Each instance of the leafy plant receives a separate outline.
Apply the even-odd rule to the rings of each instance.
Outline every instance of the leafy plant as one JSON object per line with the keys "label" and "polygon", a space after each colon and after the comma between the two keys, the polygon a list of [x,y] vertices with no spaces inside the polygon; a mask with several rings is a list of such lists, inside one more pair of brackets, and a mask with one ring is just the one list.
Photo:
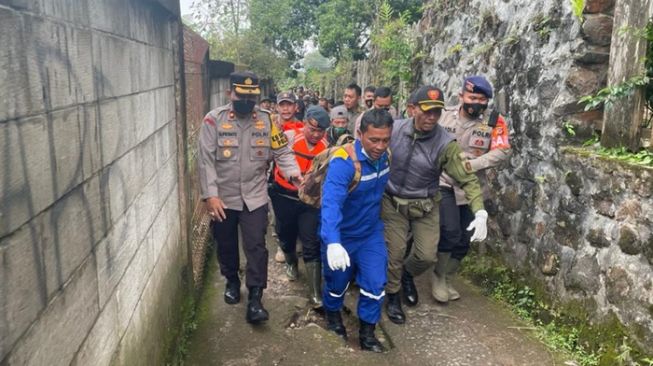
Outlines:
{"label": "leafy plant", "polygon": [[592,137],[589,139],[583,142],[582,146],[585,147],[591,146],[595,145],[600,142],[600,138],[598,134],[595,132],[593,132]]}
{"label": "leafy plant", "polygon": [[459,43],[457,43],[449,48],[446,53],[450,56],[459,53],[463,50],[463,45]]}
{"label": "leafy plant", "polygon": [[576,134],[574,125],[568,121],[563,121],[563,123],[562,125],[565,131],[569,136],[574,137]]}
{"label": "leafy plant", "polygon": [[624,97],[632,95],[632,94],[638,87],[647,85],[651,79],[646,75],[641,75],[630,78],[622,83],[606,87],[600,90],[594,95],[583,96],[578,103],[585,104],[584,110],[587,111],[598,108],[602,105],[608,108],[618,100]]}
{"label": "leafy plant", "polygon": [[583,13],[585,6],[585,0],[570,0],[571,5],[574,16],[576,16],[581,24],[584,22]]}
{"label": "leafy plant", "polygon": [[620,147],[616,148],[600,148],[595,151],[598,155],[636,165],[653,166],[653,152],[643,149],[639,151],[634,153],[629,151],[624,147]]}

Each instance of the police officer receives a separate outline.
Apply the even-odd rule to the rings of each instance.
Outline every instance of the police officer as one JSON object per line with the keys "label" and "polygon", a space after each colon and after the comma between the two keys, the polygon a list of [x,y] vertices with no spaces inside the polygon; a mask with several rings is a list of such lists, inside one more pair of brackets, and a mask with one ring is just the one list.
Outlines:
{"label": "police officer", "polygon": [[298,184],[301,180],[299,168],[285,136],[270,119],[269,113],[255,108],[256,100],[261,92],[256,74],[247,71],[231,73],[230,103],[209,112],[204,119],[200,130],[198,166],[200,175],[201,198],[206,202],[207,211],[213,217],[212,232],[217,245],[217,253],[221,274],[226,277],[225,302],[232,304],[240,302],[238,228],[240,224],[243,240],[243,249],[247,258],[246,283],[249,292],[246,318],[249,323],[258,323],[268,319],[268,314],[261,302],[263,291],[267,284],[267,268],[268,252],[265,245],[268,202],[266,175],[269,162],[273,158],[285,176]]}
{"label": "police officer", "polygon": [[[471,170],[479,176],[482,183],[486,188],[484,170],[497,166],[508,159],[511,154],[508,127],[504,119],[498,113],[488,111],[488,103],[493,95],[491,84],[482,76],[470,76],[464,80],[462,89],[459,95],[460,105],[445,109],[439,124],[454,136],[465,153]],[[459,185],[445,172],[440,177],[440,191],[442,198],[440,205],[441,233],[436,263],[434,267],[432,286],[432,294],[437,301],[445,303],[450,300],[460,299],[460,294],[451,285],[451,278],[457,271],[462,260],[469,250],[471,233],[465,230],[474,218],[469,203]]]}
{"label": "police officer", "polygon": [[[383,223],[379,219],[383,191],[388,180],[389,164],[387,149],[390,141],[393,119],[387,111],[375,109],[365,112],[361,124],[361,138],[354,141],[351,157],[345,148],[338,149],[331,158],[323,185],[320,234],[323,242],[322,253],[325,282],[323,297],[328,329],[346,339],[347,335],[340,313],[348,286],[354,275],[360,290],[358,313],[360,322],[359,341],[362,349],[377,352],[384,352],[385,348],[374,335],[375,325],[380,319],[386,279],[387,255],[383,237]],[[354,188],[350,191],[351,184],[357,174],[361,174]]]}
{"label": "police officer", "polygon": [[[486,235],[486,225],[487,213],[484,209],[479,181],[462,158],[462,150],[453,137],[438,124],[444,105],[442,91],[432,86],[423,86],[415,92],[414,118],[396,121],[393,131],[390,147],[392,154],[391,170],[382,205],[382,216],[385,226],[385,237],[389,253],[387,294],[388,298],[386,310],[390,320],[398,324],[405,323],[405,317],[397,291],[402,289],[404,301],[413,307],[418,301],[418,294],[413,281],[413,277],[421,274],[432,266],[436,258],[436,249],[439,239],[438,181],[441,171],[446,172],[461,186],[470,202],[471,209],[475,214],[475,219],[470,225],[471,230],[475,230],[472,240],[483,240]],[[413,245],[408,255],[405,259],[406,250],[409,232],[413,234]]]}
{"label": "police officer", "polygon": [[[318,237],[319,209],[307,205],[300,201],[298,197],[297,189],[284,175],[279,168],[275,166],[274,173],[274,181],[270,189],[270,196],[274,210],[277,227],[277,232],[286,260],[286,275],[292,282],[298,278],[298,260],[296,252],[296,244],[298,237],[302,242],[302,252],[307,274],[309,289],[309,298],[314,307],[322,307],[321,291],[320,241]],[[312,160],[318,154],[328,148],[328,143],[325,137],[325,132],[330,123],[328,113],[320,106],[310,106],[306,113],[304,127],[291,130],[285,132],[302,174],[306,173],[311,167]]]}

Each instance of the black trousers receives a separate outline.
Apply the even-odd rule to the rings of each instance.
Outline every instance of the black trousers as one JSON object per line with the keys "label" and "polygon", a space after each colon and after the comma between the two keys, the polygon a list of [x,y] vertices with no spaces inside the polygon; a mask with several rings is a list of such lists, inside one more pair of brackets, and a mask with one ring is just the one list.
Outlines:
{"label": "black trousers", "polygon": [[243,250],[247,259],[246,270],[246,284],[247,288],[256,287],[267,288],[268,251],[266,247],[265,236],[268,223],[268,209],[266,204],[250,212],[245,205],[242,211],[238,211],[229,209],[225,210],[227,218],[221,222],[212,221],[212,232],[217,245],[217,255],[221,273],[229,281],[239,281],[238,273],[240,261],[239,250],[239,235],[238,228],[240,224],[243,242]]}
{"label": "black trousers", "polygon": [[296,192],[288,191],[274,182],[270,187],[269,192],[272,204],[274,210],[276,223],[275,227],[280,243],[281,248],[285,254],[294,257],[296,250],[296,243],[298,238],[302,241],[303,245],[302,251],[304,262],[316,262],[320,261],[320,240],[318,236],[319,213],[319,209],[309,206],[298,200]]}
{"label": "black trousers", "polygon": [[473,231],[467,231],[466,229],[475,217],[468,205],[456,205],[455,195],[453,189],[440,187],[440,193],[442,197],[440,204],[440,239],[438,247],[438,252],[451,253],[451,258],[462,260],[467,254],[470,248],[470,242]]}

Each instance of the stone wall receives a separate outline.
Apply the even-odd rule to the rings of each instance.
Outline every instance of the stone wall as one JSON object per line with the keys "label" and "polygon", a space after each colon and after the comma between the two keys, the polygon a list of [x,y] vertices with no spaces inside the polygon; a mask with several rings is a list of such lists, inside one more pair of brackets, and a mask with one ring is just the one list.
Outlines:
{"label": "stone wall", "polygon": [[563,147],[574,142],[564,133],[563,120],[575,125],[578,140],[587,139],[594,130],[601,130],[602,111],[585,112],[577,100],[600,89],[606,83],[614,4],[612,0],[587,0],[583,24],[573,15],[568,0],[526,1],[454,1],[430,1],[420,24],[421,41],[427,56],[422,65],[422,81],[443,87],[450,104],[456,103],[464,75],[485,74],[495,86],[494,105],[509,116],[514,134],[512,142],[514,153],[508,166],[491,175],[493,205],[488,209],[493,216],[490,252],[498,254],[508,265],[525,273],[542,283],[555,300],[562,302],[581,301],[597,322],[613,314],[628,328],[635,339],[649,352],[653,352],[653,234],[653,173],[651,169],[630,167],[585,156],[573,149]]}
{"label": "stone wall", "polygon": [[181,93],[175,84],[178,10],[176,1],[89,0],[0,0],[0,199],[0,365],[52,365],[161,364],[170,341],[165,336],[176,324],[188,252],[181,238],[180,200],[178,190],[177,99]]}

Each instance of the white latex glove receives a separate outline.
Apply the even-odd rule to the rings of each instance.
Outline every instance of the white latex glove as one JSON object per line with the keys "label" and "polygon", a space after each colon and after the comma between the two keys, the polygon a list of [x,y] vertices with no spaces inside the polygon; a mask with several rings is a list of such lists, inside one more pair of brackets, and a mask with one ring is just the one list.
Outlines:
{"label": "white latex glove", "polygon": [[486,210],[480,210],[475,213],[475,218],[466,229],[468,231],[474,230],[474,233],[471,238],[471,242],[478,241],[482,241],[486,238],[487,234],[487,222],[488,214]]}
{"label": "white latex glove", "polygon": [[344,272],[346,268],[350,266],[350,259],[348,254],[344,247],[339,243],[332,243],[327,245],[327,261],[329,266],[331,270],[335,271],[340,269]]}

